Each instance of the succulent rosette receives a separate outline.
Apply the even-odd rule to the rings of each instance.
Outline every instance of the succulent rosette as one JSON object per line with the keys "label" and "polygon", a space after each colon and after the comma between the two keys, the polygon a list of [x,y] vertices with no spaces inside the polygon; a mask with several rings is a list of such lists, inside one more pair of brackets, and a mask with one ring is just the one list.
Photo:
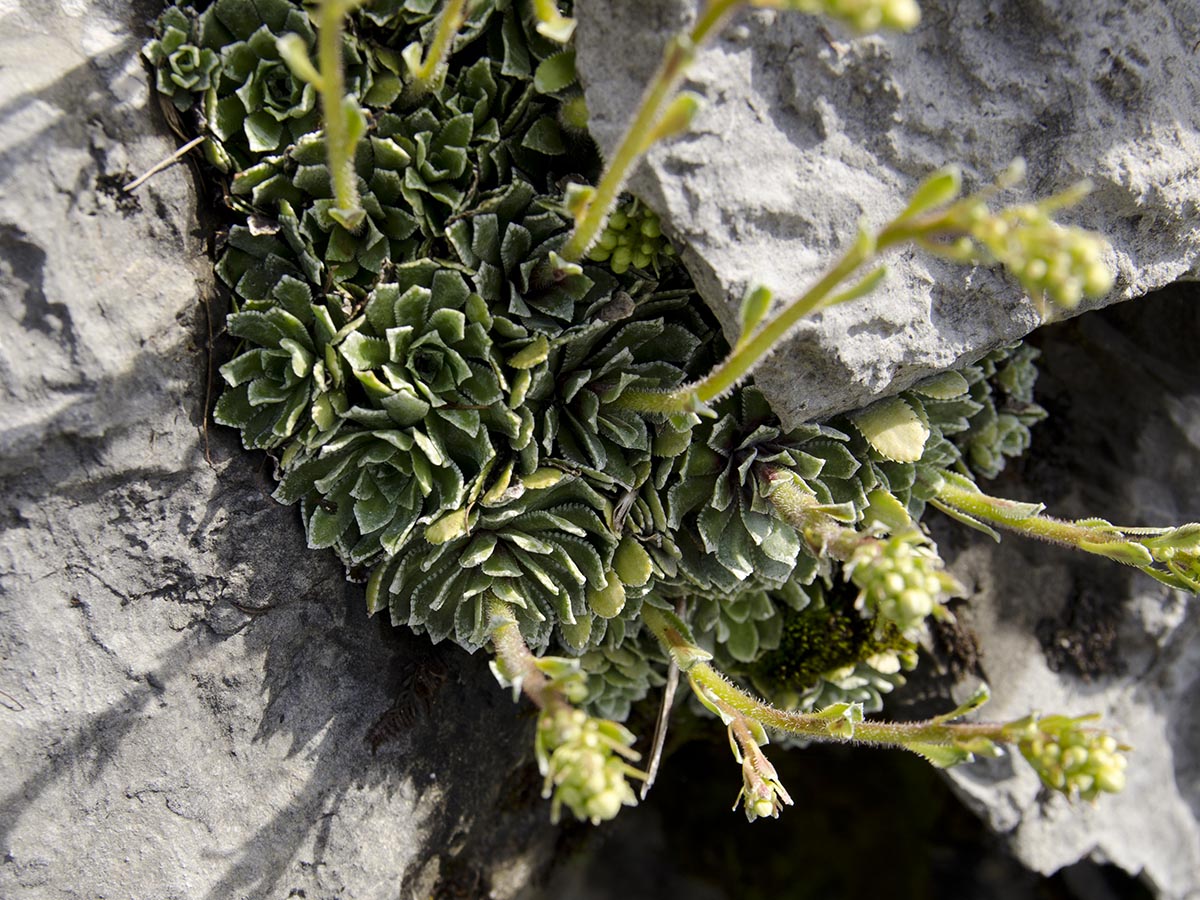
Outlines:
{"label": "succulent rosette", "polygon": [[315,302],[308,284],[285,274],[278,279],[266,300],[248,304],[228,317],[227,328],[231,335],[242,339],[244,350],[219,370],[229,387],[219,399],[213,415],[219,423],[239,428],[247,449],[272,449],[303,433],[309,441],[334,427],[338,416],[348,405],[345,389],[345,367],[333,347],[341,337],[339,330],[343,326],[341,304],[326,296]]}
{"label": "succulent rosette", "polygon": [[310,48],[315,46],[315,34],[306,11],[299,4],[283,0],[217,0],[200,14],[197,24],[198,44],[218,54],[221,63],[202,97],[203,116],[211,139],[206,148],[210,161],[224,171],[243,168],[265,154],[280,151],[297,138],[317,128],[320,122],[316,90],[295,77],[281,58],[277,48],[277,39],[287,34],[298,34]]}
{"label": "succulent rosette", "polygon": [[1008,459],[1017,457],[1028,449],[1031,439],[1031,427],[1046,417],[1046,411],[1034,401],[1033,392],[1037,377],[1036,360],[1039,354],[1035,348],[1022,344],[991,353],[962,373],[969,383],[971,400],[979,406],[979,411],[970,417],[968,427],[953,437],[966,463],[974,472],[985,478],[994,478],[1002,471]]}
{"label": "succulent rosette", "polygon": [[818,567],[815,558],[802,554],[789,580],[777,588],[751,589],[724,597],[696,595],[687,601],[687,618],[699,644],[709,650],[725,671],[737,672],[780,644],[785,613],[788,609],[799,610],[807,606]]}
{"label": "succulent rosette", "polygon": [[475,291],[488,298],[494,311],[519,319],[528,327],[541,332],[557,334],[578,320],[579,307],[591,294],[597,283],[579,266],[562,262],[553,253],[567,237],[568,225],[555,199],[538,196],[530,184],[517,180],[511,186],[472,213],[451,224],[446,232],[458,260],[469,270]]}
{"label": "succulent rosette", "polygon": [[389,609],[393,623],[406,625],[438,642],[448,636],[467,648],[478,648],[488,641],[486,601],[492,595],[513,606],[522,634],[531,647],[545,650],[554,634],[565,647],[586,642],[565,629],[631,609],[610,603],[611,562],[618,543],[605,523],[608,501],[580,479],[569,476],[544,488],[539,479],[512,482],[508,490],[482,498],[480,503],[447,513],[427,527],[423,540],[415,541],[376,568],[367,590],[370,610]]}
{"label": "succulent rosette", "polygon": [[[394,270],[397,281],[378,287],[368,296],[362,315],[345,325],[335,344],[350,398],[342,408],[339,436],[308,450],[284,478],[279,494],[286,503],[305,498],[310,544],[337,547],[353,564],[398,551],[414,534],[415,527],[459,506],[472,490],[477,494],[506,467],[510,470],[532,438],[533,416],[524,407],[511,408],[509,371],[493,342],[495,320],[458,271],[419,261]],[[533,462],[517,471],[532,471]]]}
{"label": "succulent rosette", "polygon": [[360,142],[355,156],[361,200],[367,218],[355,234],[343,226],[330,212],[335,207],[323,137],[317,134],[303,137],[285,155],[269,157],[235,177],[231,188],[234,196],[250,197],[251,206],[277,218],[280,235],[286,240],[296,263],[315,284],[330,281],[362,295],[382,279],[388,265],[409,261],[429,245],[429,239],[419,233],[419,225],[400,189],[411,158],[397,143],[375,135]]}
{"label": "succulent rosette", "polygon": [[538,428],[544,451],[550,457],[586,474],[602,486],[633,490],[649,476],[652,457],[680,452],[684,442],[668,440],[676,434],[667,420],[624,408],[619,401],[627,390],[671,390],[693,377],[707,360],[714,335],[708,322],[678,315],[681,306],[687,305],[691,295],[684,292],[654,292],[651,283],[644,283],[649,290],[636,299],[626,292],[607,295],[603,307],[584,316],[595,324],[571,330],[569,339],[552,342],[547,366],[539,370],[526,396],[545,412]]}
{"label": "succulent rosette", "polygon": [[797,531],[775,514],[761,486],[757,467],[770,466],[787,469],[806,479],[817,479],[825,465],[823,458],[808,452],[809,442],[820,439],[837,441],[839,433],[813,424],[788,432],[783,431],[762,394],[751,386],[717,407],[718,419],[696,429],[691,444],[680,458],[676,480],[667,492],[669,523],[683,556],[680,572],[699,590],[718,596],[735,594],[750,587],[778,587],[790,577],[803,551],[803,542]]}
{"label": "succulent rosette", "polygon": [[164,13],[159,23],[160,36],[147,44],[143,50],[143,55],[155,69],[155,87],[160,94],[171,99],[176,108],[182,112],[192,106],[196,96],[211,87],[213,74],[219,66],[219,55],[211,48],[197,46],[194,41],[195,21],[180,7],[170,7]]}
{"label": "succulent rosette", "polygon": [[866,494],[880,487],[905,504],[914,520],[921,517],[926,501],[933,497],[939,471],[973,469],[990,478],[1000,472],[1007,458],[1023,452],[1029,441],[1029,427],[1046,415],[1032,400],[1035,349],[1018,351],[1010,361],[1007,351],[996,351],[971,367],[930,377],[896,396],[880,400],[860,412],[838,417],[831,423],[851,437],[846,449],[859,464],[852,478],[836,483],[828,476],[824,480],[836,500],[848,500],[861,509]]}
{"label": "succulent rosette", "polygon": [[229,287],[240,301],[251,303],[271,300],[281,279],[303,280],[312,287],[288,243],[279,234],[279,227],[273,223],[264,229],[261,222],[255,227],[237,225],[230,229],[216,266],[216,271],[222,282]]}

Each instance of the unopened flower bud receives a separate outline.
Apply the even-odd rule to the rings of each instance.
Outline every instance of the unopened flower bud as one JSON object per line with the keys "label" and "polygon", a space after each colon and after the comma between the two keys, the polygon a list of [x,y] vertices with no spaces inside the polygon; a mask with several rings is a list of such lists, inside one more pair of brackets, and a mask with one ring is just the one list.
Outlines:
{"label": "unopened flower bud", "polygon": [[1063,716],[1050,716],[1031,723],[1018,745],[1022,754],[1033,767],[1045,785],[1070,796],[1077,795],[1088,800],[1095,799],[1101,792],[1114,793],[1124,788],[1126,762],[1121,746],[1110,736],[1084,726],[1092,717],[1071,718]]}
{"label": "unopened flower bud", "polygon": [[539,765],[545,777],[544,795],[553,799],[552,818],[557,820],[562,806],[567,806],[578,818],[590,820],[595,824],[614,817],[624,805],[635,805],[636,797],[626,777],[637,772],[625,761],[636,759],[638,754],[629,749],[634,739],[633,734],[614,722],[596,719],[573,707],[559,706],[543,711],[539,718],[536,748]]}
{"label": "unopened flower bud", "polygon": [[920,627],[925,618],[941,609],[943,599],[962,590],[956,581],[943,570],[943,563],[934,550],[919,533],[914,531],[880,540],[864,541],[855,551],[845,568],[846,574],[860,589],[857,605],[869,614],[894,622],[900,630],[906,632]]}

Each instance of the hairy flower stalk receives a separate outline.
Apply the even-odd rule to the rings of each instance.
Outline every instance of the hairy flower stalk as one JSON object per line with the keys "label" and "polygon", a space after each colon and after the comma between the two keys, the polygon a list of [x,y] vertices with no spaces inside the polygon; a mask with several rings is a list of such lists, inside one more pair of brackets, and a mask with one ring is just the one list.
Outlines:
{"label": "hairy flower stalk", "polygon": [[[950,713],[917,722],[864,721],[861,704],[839,703],[818,712],[804,713],[781,710],[743,690],[705,661],[707,654],[688,640],[681,623],[659,610],[648,608],[643,614],[648,625],[681,667],[699,699],[728,721],[740,719],[746,724],[818,741],[853,742],[906,749],[942,768],[971,760],[977,755],[998,756],[1003,745],[1016,745],[1048,786],[1069,796],[1078,795],[1090,800],[1103,792],[1113,793],[1122,790],[1125,761],[1121,751],[1128,750],[1103,732],[1080,725],[1095,717],[1031,716],[1008,723],[963,722],[955,720],[980,707],[988,697],[986,688]],[[757,803],[758,792],[749,796]]]}
{"label": "hairy flower stalk", "polygon": [[807,315],[859,298],[878,286],[886,270],[879,267],[845,290],[837,289],[885,251],[906,244],[916,244],[957,262],[974,263],[982,257],[1005,265],[1039,303],[1046,297],[1067,309],[1076,306],[1082,296],[1102,296],[1111,290],[1114,274],[1103,261],[1108,245],[1102,238],[1079,228],[1066,229],[1049,219],[1049,212],[1078,201],[1087,190],[1077,187],[1036,205],[1023,205],[991,215],[985,200],[1021,178],[1025,164],[1015,163],[997,185],[954,203],[961,189],[961,174],[953,167],[931,175],[915,191],[906,209],[874,234],[865,230],[819,281],[761,325],[771,297],[762,286],[750,290],[743,303],[743,333],[730,355],[702,379],[669,392],[628,391],[622,399],[622,407],[659,415],[699,412],[743,382]]}
{"label": "hairy flower stalk", "polygon": [[1100,297],[1112,289],[1113,273],[1103,260],[1108,245],[1101,238],[1081,229],[1066,229],[1049,219],[1049,211],[1077,202],[1085,192],[1077,187],[1035,206],[1025,205],[992,214],[985,200],[1021,178],[1024,164],[1017,164],[994,186],[954,203],[961,189],[961,174],[954,167],[934,174],[918,187],[905,210],[876,233],[861,230],[854,243],[818,282],[763,323],[771,295],[761,286],[749,291],[743,305],[743,334],[728,357],[701,380],[669,392],[627,392],[621,401],[625,408],[662,415],[702,411],[710,402],[729,393],[757,368],[805,316],[858,298],[876,288],[886,271],[878,267],[846,290],[837,289],[885,251],[911,242],[958,262],[977,262],[981,256],[1006,266],[1040,304],[1044,297],[1069,309],[1076,305],[1082,296]]}
{"label": "hairy flower stalk", "polygon": [[1044,515],[1042,504],[1024,503],[991,496],[982,492],[970,481],[953,473],[943,473],[932,504],[960,521],[984,531],[999,540],[991,526],[1108,558],[1138,568],[1168,586],[1200,594],[1200,523],[1191,523],[1171,528],[1128,528],[1115,526],[1101,519],[1067,521]]}
{"label": "hairy flower stalk", "polygon": [[406,101],[415,101],[440,85],[446,75],[446,65],[455,37],[465,21],[467,13],[467,0],[446,0],[438,20],[438,26],[428,52],[423,57],[421,44],[415,41],[405,49],[402,55],[413,79],[405,96]]}
{"label": "hairy flower stalk", "polygon": [[781,783],[774,767],[766,757],[761,748],[769,740],[760,723],[741,714],[737,709],[718,699],[692,682],[691,686],[703,703],[727,723],[730,746],[736,760],[742,768],[743,784],[733,808],[742,805],[748,821],[752,822],[761,817],[777,818],[784,805],[793,806],[793,800]]}
{"label": "hairy flower stalk", "polygon": [[309,82],[319,91],[321,97],[330,172],[336,204],[328,213],[349,232],[357,232],[367,215],[360,202],[354,165],[355,148],[366,130],[365,118],[356,100],[346,94],[342,51],[345,16],[369,0],[322,0],[317,10],[318,30],[318,69],[311,64],[304,43],[291,34],[279,40],[279,52],[297,77]]}
{"label": "hairy flower stalk", "polygon": [[813,14],[821,14],[840,20],[858,31],[871,31],[882,28],[898,30],[909,30],[915,27],[920,19],[920,10],[915,0],[749,0],[754,7],[792,10]]}
{"label": "hairy flower stalk", "polygon": [[[594,188],[570,185],[565,203],[575,220],[575,227],[559,254],[569,263],[582,260],[598,239],[633,167],[658,136],[655,132],[669,101],[695,54],[696,39],[694,30],[692,35],[675,37],[668,44],[662,61],[626,133],[612,154],[598,185]],[[735,0],[714,0],[710,7],[720,7],[727,13],[735,4]]]}

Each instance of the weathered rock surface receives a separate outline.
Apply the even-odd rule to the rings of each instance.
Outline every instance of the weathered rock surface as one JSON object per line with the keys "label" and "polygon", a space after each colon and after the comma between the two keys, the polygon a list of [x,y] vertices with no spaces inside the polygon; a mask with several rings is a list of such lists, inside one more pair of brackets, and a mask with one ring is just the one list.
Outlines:
{"label": "weathered rock surface", "polygon": [[[159,3],[0,1],[0,334],[0,829],[0,896],[13,899],[78,897],[235,898],[429,896],[435,883],[459,885],[460,896],[510,896],[547,857],[554,838],[531,759],[529,727],[478,659],[368,621],[360,586],[347,584],[330,554],[308,552],[295,512],[270,502],[271,472],[223,429],[205,430],[207,342],[223,315],[199,302],[214,295],[192,179],[183,165],[162,173],[129,198],[115,189],[124,171],[142,172],[177,146],[151,103],[138,53]],[[380,720],[384,740],[375,756],[366,739]]]}
{"label": "weathered rock surface", "polygon": [[[176,146],[153,108],[136,54],[158,3],[109,0],[0,0],[0,497],[0,896],[18,899],[123,896],[179,898],[428,896],[437,883],[456,896],[513,896],[546,864],[554,838],[528,754],[528,727],[477,659],[367,621],[359,587],[347,584],[329,555],[308,552],[294,512],[270,504],[271,474],[226,431],[206,428],[209,333],[218,331],[222,312],[197,301],[215,297],[195,207],[208,205],[183,166],[162,173],[129,199],[117,190],[125,171],[141,172]],[[1111,646],[1070,614],[1008,605],[1053,596],[1069,579],[1051,551],[1007,541],[997,557],[968,549],[962,575],[998,591],[972,614],[983,639],[983,669],[997,687],[996,714],[1024,708],[1032,692],[1049,706],[1110,710],[1138,746],[1129,793],[1080,817],[1039,801],[1028,777],[964,769],[959,782],[1032,865],[1047,870],[1091,851],[1145,872],[1168,898],[1197,892],[1198,720],[1188,699],[1197,678],[1196,621],[1173,596],[1100,561],[1084,561],[1102,587],[1130,588],[1129,617],[1117,616]],[[1073,495],[1034,480],[1034,491],[1066,515],[1112,510],[1145,522],[1200,518],[1196,489],[1197,399],[1185,338],[1197,332],[1193,318],[1157,321],[1156,331],[1126,336],[1080,321],[1081,335],[1117,350],[1080,362],[1090,343],[1050,367],[1063,386],[1119,368],[1142,379],[1071,419],[1072,453],[1088,465],[1071,473]],[[1170,248],[1141,250],[1128,290],[1140,290],[1180,269]],[[1177,200],[1164,181],[1144,183],[1148,235]],[[1136,479],[1105,455],[1110,444],[1138,447]],[[1091,686],[1042,670],[1066,662],[1091,671]],[[834,366],[863,366],[862,384],[882,383],[867,364],[848,357]],[[1034,591],[1015,579],[1024,570],[1048,579]],[[1113,595],[1105,592],[1099,615],[1115,617]],[[1168,354],[1162,333],[1181,344]]]}
{"label": "weathered rock surface", "polygon": [[[1032,708],[1076,714],[1099,712],[1131,746],[1127,790],[1090,806],[1047,796],[1028,767],[1004,758],[950,771],[958,790],[998,831],[1009,834],[1015,853],[1034,869],[1049,873],[1082,857],[1110,862],[1141,876],[1162,898],[1200,899],[1200,720],[1195,696],[1200,688],[1200,607],[1190,598],[1118,565],[1010,536],[997,547],[984,538],[959,553],[955,572],[975,592],[961,620],[979,636],[980,672],[995,689],[986,716],[1013,719]],[[1097,316],[1084,316],[1047,336],[1039,395],[1052,412],[1021,473],[996,484],[995,493],[1048,503],[1050,513],[1072,519],[1099,515],[1125,525],[1159,525],[1200,520],[1200,386],[1193,342],[1200,331],[1200,289],[1183,285]],[[953,554],[950,541],[942,540],[942,551]]]}
{"label": "weathered rock surface", "polygon": [[[1144,294],[1195,269],[1200,253],[1200,61],[1200,8],[1188,0],[1075,4],[1056,0],[923,0],[923,22],[912,34],[856,38],[801,14],[743,11],[724,35],[700,53],[688,81],[707,101],[689,134],[653,149],[631,184],[667,221],[702,292],[731,335],[737,335],[737,312],[747,284],[763,282],[783,298],[799,295],[852,240],[859,220],[878,226],[898,212],[921,177],[950,162],[962,164],[969,187],[986,185],[1018,155],[1028,160],[1030,196],[1045,196],[1088,177],[1096,191],[1065,218],[1111,237],[1120,280],[1109,301]],[[803,326],[789,346],[756,376],[785,420],[796,422],[863,405],[873,397],[1017,338],[1037,326],[1037,313],[1012,282],[991,270],[959,268],[920,253],[892,254],[888,282],[866,300],[827,312]],[[603,147],[614,146],[660,56],[663,43],[689,16],[689,1],[579,3],[578,60],[594,131]]]}

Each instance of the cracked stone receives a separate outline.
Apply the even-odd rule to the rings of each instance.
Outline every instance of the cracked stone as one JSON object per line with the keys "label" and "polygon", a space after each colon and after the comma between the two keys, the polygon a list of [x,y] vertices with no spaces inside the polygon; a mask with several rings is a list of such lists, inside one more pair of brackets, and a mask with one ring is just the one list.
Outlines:
{"label": "cracked stone", "polygon": [[[798,297],[851,242],[861,221],[878,226],[900,210],[921,178],[950,162],[962,165],[968,188],[989,184],[1017,156],[1028,161],[1028,188],[1012,197],[1046,196],[1088,178],[1097,189],[1063,219],[1104,233],[1114,244],[1118,284],[1111,296],[1082,310],[1144,294],[1196,271],[1200,248],[1196,217],[1200,204],[1200,71],[1195,64],[1200,8],[1186,0],[1075,5],[1039,0],[1013,5],[995,0],[923,0],[923,23],[911,34],[857,37],[803,14],[744,10],[725,34],[701,50],[686,83],[706,101],[689,133],[651,149],[630,186],[662,216],[697,284],[731,339],[737,337],[740,302],[749,284],[764,283],[780,298]],[[781,417],[791,424],[858,407],[940,369],[966,362],[1026,334],[1039,324],[1037,312],[1012,281],[990,269],[957,266],[906,250],[890,255],[888,281],[868,298],[817,315],[755,376]],[[576,61],[586,93],[591,129],[604,149],[615,146],[667,41],[692,14],[689,0],[609,0],[579,5]]]}

